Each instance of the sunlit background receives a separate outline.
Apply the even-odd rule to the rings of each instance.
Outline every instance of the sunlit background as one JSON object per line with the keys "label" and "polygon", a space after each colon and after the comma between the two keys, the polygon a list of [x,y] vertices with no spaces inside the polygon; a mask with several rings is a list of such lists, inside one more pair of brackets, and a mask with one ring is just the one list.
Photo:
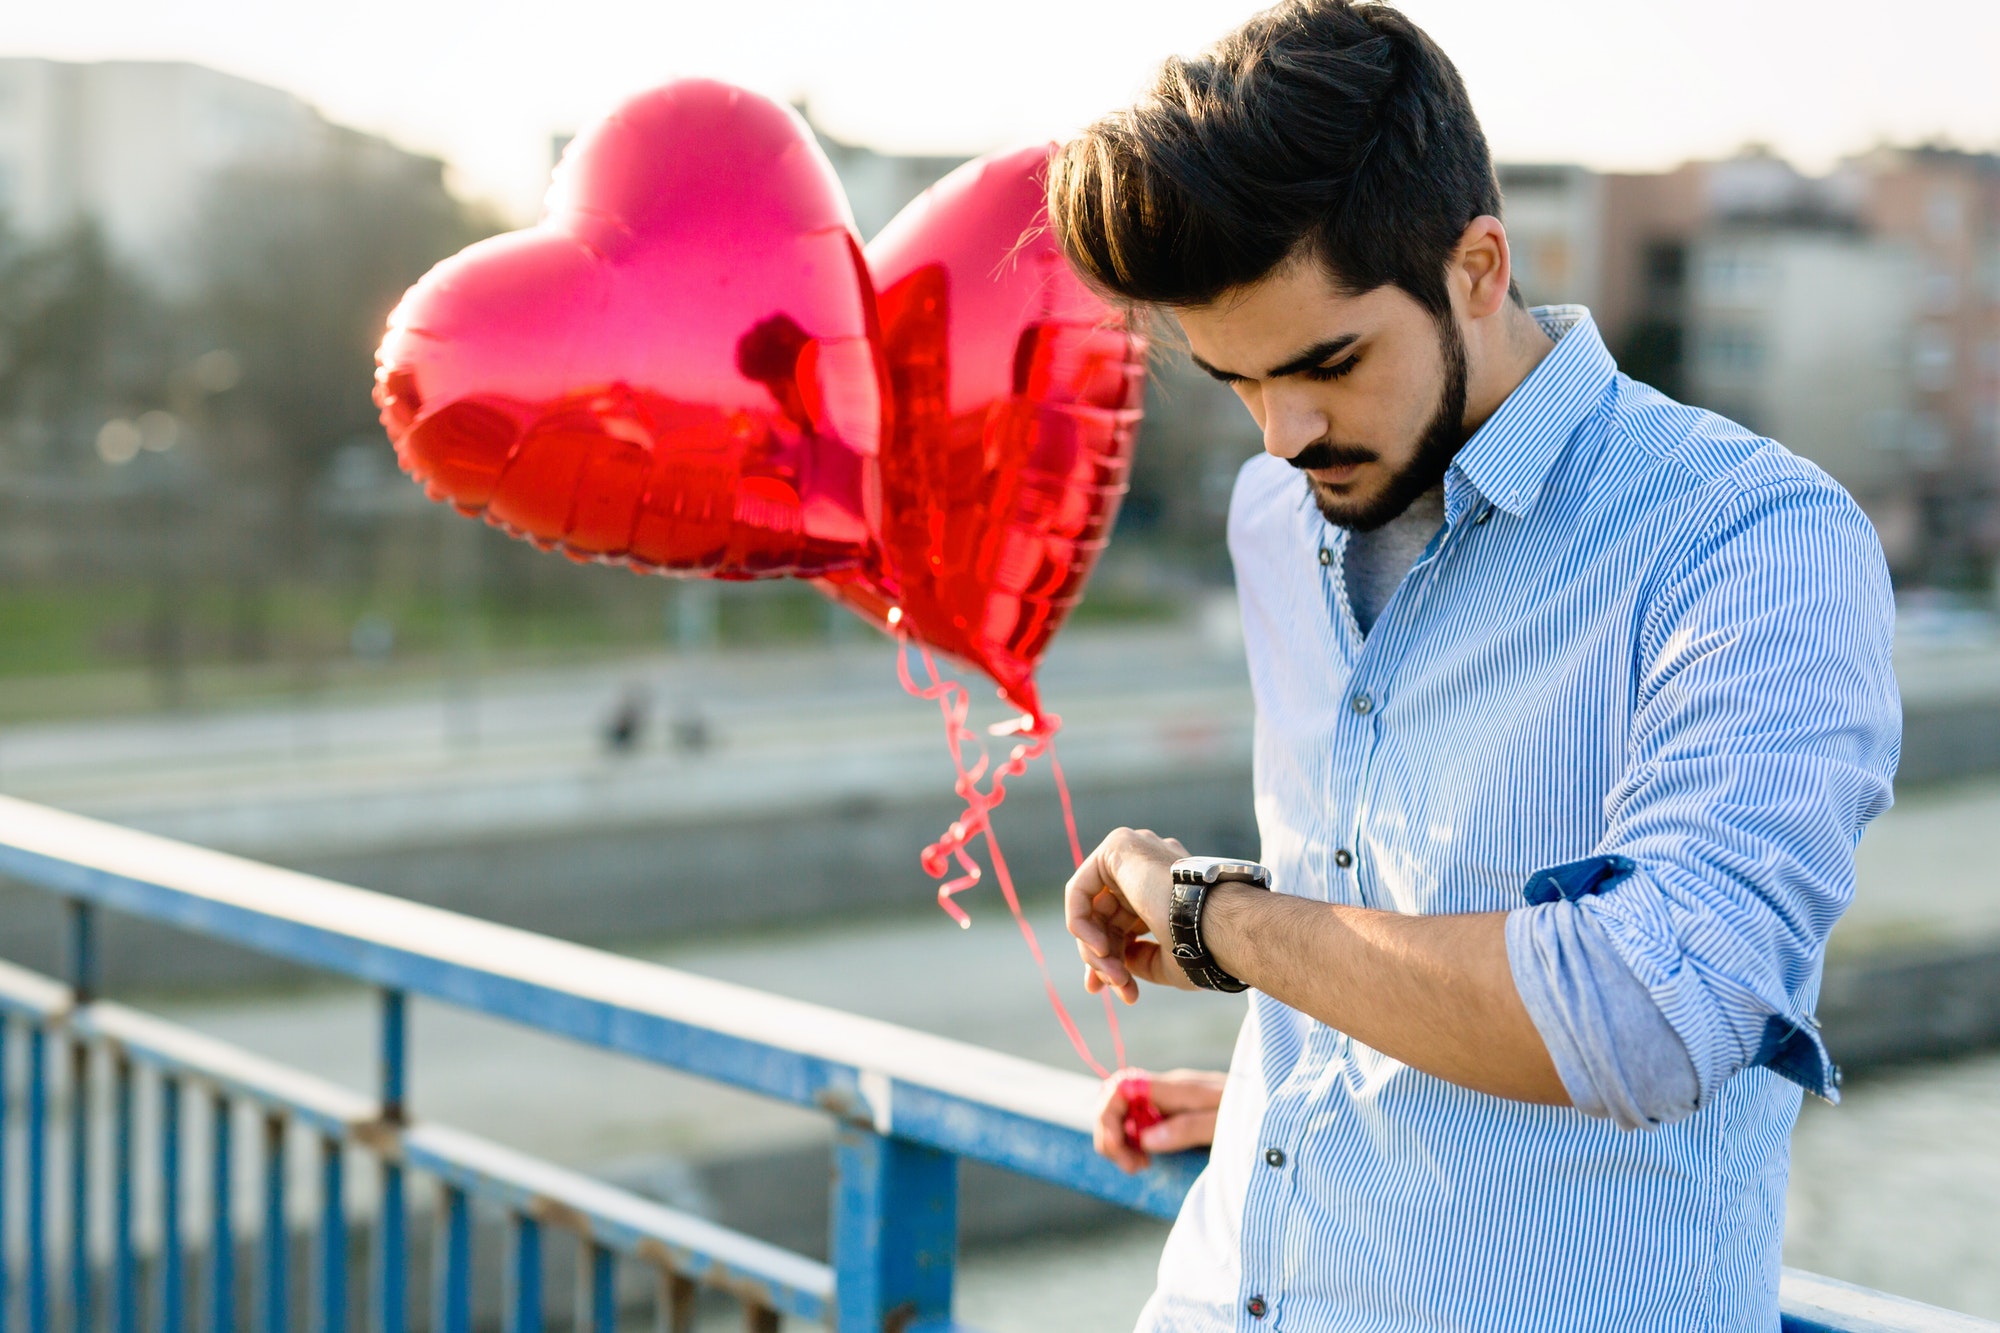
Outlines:
{"label": "sunlit background", "polygon": [[[0,791],[1063,1062],[1070,1058],[994,905],[944,956],[915,853],[951,813],[935,715],[897,692],[886,644],[805,587],[674,584],[550,557],[432,506],[397,471],[369,398],[373,347],[394,299],[433,262],[479,237],[531,221],[563,143],[620,98],[678,75],[718,76],[799,104],[846,184],[864,235],[967,156],[1069,131],[1136,95],[1162,55],[1200,48],[1252,11],[1220,0],[1121,0],[466,3],[79,0],[10,10],[0,28]],[[1999,1067],[2000,913],[1992,833],[2000,807],[2000,4],[1956,3],[1413,0],[1406,8],[1461,66],[1495,149],[1519,280],[1530,301],[1586,303],[1627,372],[1775,437],[1832,472],[1871,515],[1896,578],[1908,738],[1898,807],[1863,844],[1860,899],[1835,942],[1825,1013],[1856,1080],[1844,1111],[1809,1108],[1799,1132],[1788,1259],[1838,1276],[2000,1316],[2000,1271],[1985,1240],[2000,1193]],[[1231,480],[1258,441],[1233,399],[1168,356],[1157,368],[1130,496],[1112,549],[1049,666],[1050,703],[1068,717],[1085,836],[1129,819],[1220,851],[1256,851],[1248,803],[1248,706],[1221,530]],[[757,1230],[800,1230],[759,1178],[818,1144],[807,1118],[744,1121],[691,1093],[631,1085],[614,1114],[497,1095],[534,1078],[519,1041],[481,1027],[454,1038],[449,1114],[511,1141]],[[970,1238],[975,1323],[1048,1328],[1051,1300],[1115,1325],[1142,1299],[1158,1237],[1146,1228],[1053,1243],[1031,1201]],[[352,995],[274,992],[244,960],[133,952],[112,983],[155,990],[184,1017],[280,1053],[316,1050],[336,1074],[359,1059],[326,1037]],[[1226,1060],[1234,1010],[1199,1006],[1138,1022],[1133,1059],[1165,1066]],[[1067,860],[1050,791],[1029,785],[1009,813],[1040,903]],[[0,955],[38,958],[47,924],[8,897]]]}

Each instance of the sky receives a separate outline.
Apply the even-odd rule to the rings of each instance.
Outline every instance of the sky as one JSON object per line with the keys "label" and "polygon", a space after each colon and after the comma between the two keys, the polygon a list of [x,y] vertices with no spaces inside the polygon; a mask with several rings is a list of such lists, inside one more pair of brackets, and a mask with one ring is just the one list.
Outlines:
{"label": "sky", "polygon": [[[293,91],[333,118],[448,160],[459,188],[528,217],[548,179],[550,136],[574,131],[628,95],[678,76],[705,75],[809,103],[820,124],[839,137],[895,151],[977,152],[1039,137],[1059,137],[1135,97],[1162,56],[1198,50],[1261,6],[1239,0],[740,0],[348,0],[340,5],[284,0],[64,0],[64,4],[12,5],[0,30],[0,54],[77,59],[188,59]],[[1574,161],[1604,169],[1656,169],[1761,141],[1815,170],[1877,141],[1943,138],[1971,147],[2000,147],[2000,0],[1407,0],[1402,7],[1457,61],[1500,160]]]}

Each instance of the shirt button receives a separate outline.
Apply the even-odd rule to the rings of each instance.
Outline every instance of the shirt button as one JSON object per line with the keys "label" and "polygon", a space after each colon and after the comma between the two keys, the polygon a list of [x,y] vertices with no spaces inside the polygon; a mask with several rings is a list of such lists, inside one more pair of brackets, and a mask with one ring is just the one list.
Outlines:
{"label": "shirt button", "polygon": [[1260,1296],[1253,1296],[1246,1303],[1246,1310],[1254,1318],[1261,1319],[1265,1317],[1268,1311],[1267,1302]]}
{"label": "shirt button", "polygon": [[1267,1164],[1274,1168],[1281,1168],[1285,1165],[1286,1155],[1281,1149],[1273,1147],[1266,1150],[1264,1157]]}
{"label": "shirt button", "polygon": [[1327,548],[1323,547],[1318,549],[1318,562],[1322,567],[1330,566],[1332,559],[1332,552]]}
{"label": "shirt button", "polygon": [[1350,706],[1353,712],[1359,715],[1366,715],[1373,711],[1374,703],[1368,694],[1364,692],[1355,694],[1350,701]]}
{"label": "shirt button", "polygon": [[1354,858],[1349,849],[1341,848],[1336,851],[1334,858],[1335,864],[1342,869],[1350,868],[1353,864]]}

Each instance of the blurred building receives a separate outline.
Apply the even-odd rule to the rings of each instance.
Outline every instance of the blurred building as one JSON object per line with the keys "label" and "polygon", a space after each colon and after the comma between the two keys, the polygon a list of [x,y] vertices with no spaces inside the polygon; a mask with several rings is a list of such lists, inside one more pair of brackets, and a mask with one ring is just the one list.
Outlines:
{"label": "blurred building", "polygon": [[1843,169],[1864,185],[1857,193],[1860,216],[1870,233],[1902,245],[1912,262],[1906,441],[1911,476],[1900,497],[1913,522],[1936,539],[1934,576],[1948,582],[1966,559],[1990,562],[2000,553],[2000,154],[1923,147],[1878,150],[1848,162]]}
{"label": "blurred building", "polygon": [[95,221],[119,256],[171,289],[185,270],[187,236],[210,180],[223,169],[264,161],[296,162],[332,152],[378,156],[386,163],[411,157],[384,140],[333,125],[295,95],[184,61],[71,63],[36,58],[0,58],[0,217],[31,240],[55,234],[86,220]]}
{"label": "blurred building", "polygon": [[1597,308],[1604,281],[1604,178],[1586,168],[1570,165],[1502,164],[1496,169],[1505,200],[1505,217],[1516,284],[1530,305],[1574,302]]}
{"label": "blurred building", "polygon": [[1846,161],[1826,176],[1808,176],[1766,150],[1753,148],[1725,161],[1692,163],[1666,173],[1594,175],[1577,167],[1503,166],[1499,169],[1519,284],[1530,302],[1573,300],[1589,304],[1625,371],[1678,397],[1712,408],[1776,439],[1826,468],[1869,509],[1900,576],[1922,582],[1969,585],[1987,582],[2000,549],[2000,157],[1937,148],[1881,149]]}
{"label": "blurred building", "polygon": [[1912,265],[1906,252],[1836,223],[1735,221],[1704,230],[1688,246],[1683,307],[1687,330],[1683,382],[1687,397],[1783,443],[1825,468],[1867,504],[1894,490],[1913,445],[1905,357],[1909,345]]}

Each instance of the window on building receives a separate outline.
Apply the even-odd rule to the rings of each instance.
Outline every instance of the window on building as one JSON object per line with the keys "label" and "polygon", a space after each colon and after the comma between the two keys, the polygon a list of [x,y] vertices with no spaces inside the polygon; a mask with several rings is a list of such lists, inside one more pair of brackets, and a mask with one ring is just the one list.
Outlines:
{"label": "window on building", "polygon": [[1954,239],[1960,234],[1964,224],[1964,205],[1955,186],[1940,184],[1933,186],[1926,200],[1926,227],[1931,237],[1940,240]]}
{"label": "window on building", "polygon": [[1645,246],[1643,254],[1644,278],[1650,293],[1656,297],[1672,296],[1679,292],[1685,280],[1686,266],[1686,246],[1676,242],[1652,242]]}
{"label": "window on building", "polygon": [[1883,408],[1875,411],[1870,418],[1870,433],[1875,449],[1884,452],[1896,452],[1902,449],[1908,428],[1904,412],[1896,408]]}
{"label": "window on building", "polygon": [[1754,374],[1763,367],[1765,351],[1763,340],[1756,331],[1738,328],[1720,328],[1707,331],[1702,338],[1702,355],[1707,368],[1713,373],[1736,376]]}
{"label": "window on building", "polygon": [[1952,341],[1947,332],[1935,327],[1923,327],[1914,334],[1911,345],[1911,375],[1917,387],[1930,391],[1943,391],[1951,385],[1955,357]]}
{"label": "window on building", "polygon": [[1550,301],[1571,299],[1576,295],[1571,288],[1571,252],[1567,237],[1553,237],[1542,240],[1537,247],[1536,275],[1540,289]]}
{"label": "window on building", "polygon": [[1934,267],[1925,273],[1922,283],[1922,305],[1928,312],[1940,314],[1949,312],[1957,308],[1959,297],[1959,283],[1957,275],[1947,268]]}
{"label": "window on building", "polygon": [[2000,402],[1989,401],[1978,408],[1975,415],[1975,427],[1978,439],[1990,448],[2000,452]]}
{"label": "window on building", "polygon": [[1908,415],[1904,420],[1904,429],[1899,443],[1901,451],[1912,461],[1921,464],[1933,464],[1944,458],[1950,442],[1944,424],[1931,413],[1917,412]]}
{"label": "window on building", "polygon": [[1704,263],[1701,278],[1703,296],[1716,303],[1735,304],[1757,301],[1764,295],[1770,279],[1770,266],[1761,259],[1738,252],[1725,251],[1710,256]]}

